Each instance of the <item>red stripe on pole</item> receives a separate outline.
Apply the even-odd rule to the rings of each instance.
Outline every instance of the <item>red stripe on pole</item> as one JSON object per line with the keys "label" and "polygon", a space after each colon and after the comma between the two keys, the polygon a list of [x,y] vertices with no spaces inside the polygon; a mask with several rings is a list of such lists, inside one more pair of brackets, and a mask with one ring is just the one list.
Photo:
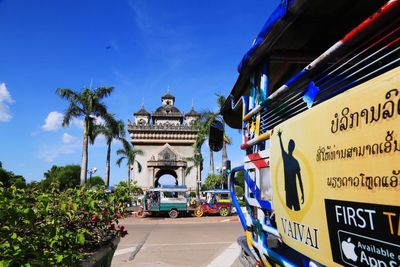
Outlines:
{"label": "red stripe on pole", "polygon": [[251,161],[256,167],[258,169],[264,168],[269,166],[269,161],[264,160],[260,157],[259,153],[256,153],[248,155],[248,157]]}
{"label": "red stripe on pole", "polygon": [[399,7],[400,3],[398,0],[393,0],[395,1],[390,1],[383,6],[376,12],[364,21],[345,36],[342,40],[343,44],[349,41],[357,35],[379,19],[384,16],[393,9]]}

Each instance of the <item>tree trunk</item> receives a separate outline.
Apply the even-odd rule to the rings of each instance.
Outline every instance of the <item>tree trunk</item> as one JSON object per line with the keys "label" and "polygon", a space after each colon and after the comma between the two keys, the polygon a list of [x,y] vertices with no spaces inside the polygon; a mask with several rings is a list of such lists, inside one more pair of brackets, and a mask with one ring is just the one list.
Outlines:
{"label": "tree trunk", "polygon": [[87,123],[85,120],[84,124],[83,143],[82,151],[81,168],[80,181],[80,185],[83,186],[86,182],[87,177],[88,159],[88,138]]}
{"label": "tree trunk", "polygon": [[[222,166],[225,166],[225,163],[228,157],[227,154],[227,145],[224,137],[223,136],[223,140],[222,155]],[[225,172],[223,176],[224,177],[223,186],[226,185],[227,185],[227,176]],[[225,125],[225,124],[223,121],[223,129]],[[226,171],[225,169],[224,171]]]}
{"label": "tree trunk", "polygon": [[200,165],[196,166],[196,192],[197,200],[201,199],[200,198],[200,174],[199,176],[200,170],[200,166],[198,166]]}
{"label": "tree trunk", "polygon": [[107,151],[106,168],[106,174],[105,178],[106,186],[109,187],[110,183],[110,163],[111,147],[111,142],[107,144]]}
{"label": "tree trunk", "polygon": [[210,174],[214,174],[214,157],[213,152],[210,148]]}
{"label": "tree trunk", "polygon": [[130,165],[131,174],[130,176],[130,180],[133,184],[134,180],[133,178],[135,177],[135,170],[134,166],[135,168],[135,163],[136,163],[138,164],[136,160],[134,160],[132,165]]}
{"label": "tree trunk", "polygon": [[131,179],[131,166],[132,165],[128,164],[128,186],[130,189]]}

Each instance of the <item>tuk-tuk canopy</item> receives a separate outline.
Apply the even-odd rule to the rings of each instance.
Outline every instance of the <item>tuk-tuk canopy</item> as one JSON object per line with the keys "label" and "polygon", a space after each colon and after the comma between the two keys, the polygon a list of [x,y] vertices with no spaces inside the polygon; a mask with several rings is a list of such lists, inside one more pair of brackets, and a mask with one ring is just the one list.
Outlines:
{"label": "tuk-tuk canopy", "polygon": [[155,188],[148,189],[147,192],[187,192],[188,190],[186,186],[167,186],[163,185],[163,186]]}
{"label": "tuk-tuk canopy", "polygon": [[[340,0],[332,1],[310,0],[283,0],[266,22],[262,30],[255,39],[251,48],[244,56],[238,67],[239,75],[230,93],[222,107],[220,112],[223,116],[225,121],[230,127],[240,129],[242,125],[241,97],[249,95],[251,74],[260,70],[268,76],[268,95],[272,94],[284,85],[289,87],[307,77],[302,70],[316,58],[329,48],[334,43],[342,38],[352,29],[361,23],[364,19],[378,10],[387,0],[368,1],[362,0]],[[351,37],[341,41],[354,44],[355,38]]]}
{"label": "tuk-tuk canopy", "polygon": [[229,194],[230,192],[229,190],[219,189],[210,189],[212,190],[206,190],[201,192],[205,193],[220,194]]}

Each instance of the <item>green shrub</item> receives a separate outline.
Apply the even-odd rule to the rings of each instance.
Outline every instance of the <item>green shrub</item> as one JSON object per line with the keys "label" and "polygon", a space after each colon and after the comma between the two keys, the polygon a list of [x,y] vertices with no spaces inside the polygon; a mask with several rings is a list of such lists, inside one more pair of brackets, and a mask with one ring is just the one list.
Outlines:
{"label": "green shrub", "polygon": [[44,173],[44,179],[40,183],[40,185],[43,190],[47,190],[54,187],[58,189],[63,190],[69,188],[74,188],[80,185],[80,177],[81,167],[78,165],[73,165],[59,166],[53,165],[50,170]]}
{"label": "green shrub", "polygon": [[245,201],[243,200],[238,200],[238,204],[242,207],[245,207],[246,205]]}
{"label": "green shrub", "polygon": [[243,196],[243,191],[244,191],[242,187],[237,185],[235,185],[235,194],[237,198],[241,199]]}
{"label": "green shrub", "polygon": [[208,189],[212,189],[221,188],[222,183],[224,182],[224,178],[222,175],[218,174],[209,174],[206,178],[205,180],[205,184],[207,188]]}
{"label": "green shrub", "polygon": [[60,191],[54,187],[46,193],[32,185],[26,189],[19,189],[14,186],[7,188],[0,183],[0,266],[79,266],[81,260],[103,245],[109,243],[113,238],[126,235],[127,233],[123,226],[118,225],[118,220],[124,213],[124,208],[118,194],[107,194],[104,187],[97,190],[89,190],[85,187]]}
{"label": "green shrub", "polygon": [[94,177],[89,178],[87,182],[90,186],[96,186],[101,185],[99,186],[104,186],[105,184],[104,180],[99,176],[92,176]]}
{"label": "green shrub", "polygon": [[196,193],[193,191],[192,190],[189,194],[189,197],[194,198],[196,197]]}
{"label": "green shrub", "polygon": [[0,181],[5,187],[9,187],[13,185],[17,187],[18,188],[22,188],[26,187],[26,182],[24,177],[20,175],[16,175],[12,172],[4,169],[2,164],[0,160]]}

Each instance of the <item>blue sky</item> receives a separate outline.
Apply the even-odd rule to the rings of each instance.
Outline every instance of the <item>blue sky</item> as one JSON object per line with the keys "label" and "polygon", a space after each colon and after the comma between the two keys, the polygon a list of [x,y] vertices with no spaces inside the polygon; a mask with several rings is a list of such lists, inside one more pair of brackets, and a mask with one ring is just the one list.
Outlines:
{"label": "blue sky", "polygon": [[[56,95],[55,90],[60,87],[78,90],[85,86],[115,86],[115,91],[106,101],[109,110],[124,121],[133,120],[133,113],[138,111],[143,100],[147,111],[154,111],[161,103],[161,97],[169,87],[171,92],[176,98],[176,106],[183,112],[189,112],[193,100],[196,111],[217,110],[215,93],[227,95],[236,81],[238,64],[272,11],[278,4],[279,0],[187,1],[182,0],[160,1],[147,0],[137,1],[122,0],[116,1],[82,1],[78,0],[58,1],[0,0],[0,160],[5,168],[23,176],[29,181],[42,179],[44,173],[53,165],[80,164],[82,131],[80,122],[76,120],[67,129],[60,126],[60,115],[67,106],[67,102]],[[89,150],[89,167],[97,167],[97,174],[104,177],[106,149],[104,140],[99,139]],[[227,131],[234,141],[227,154],[235,164],[240,162],[244,154],[239,150],[240,136],[237,131]],[[115,184],[127,177],[127,170],[125,166],[118,167],[114,165],[117,156],[112,154],[111,184]],[[204,148],[205,160],[203,178],[208,174],[208,156]],[[219,152],[215,157],[217,167],[221,157]],[[113,151],[119,147],[115,143]]]}

